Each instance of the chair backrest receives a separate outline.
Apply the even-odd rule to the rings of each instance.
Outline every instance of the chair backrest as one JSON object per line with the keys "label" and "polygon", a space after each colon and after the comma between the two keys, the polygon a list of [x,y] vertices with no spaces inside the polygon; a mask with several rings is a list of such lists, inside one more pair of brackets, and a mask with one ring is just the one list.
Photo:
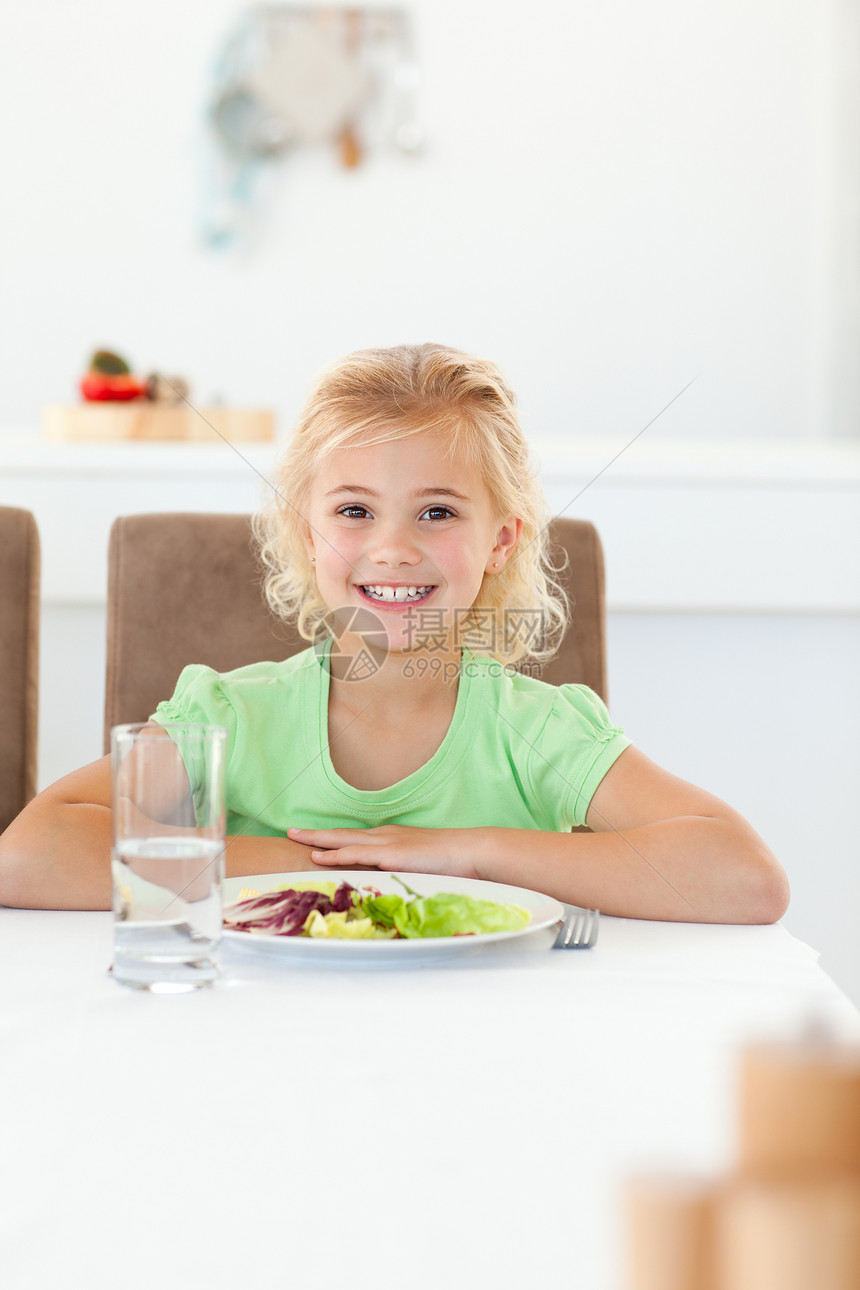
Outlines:
{"label": "chair backrest", "polygon": [[[112,526],[109,548],[105,750],[112,725],[147,720],[161,699],[171,696],[181,669],[192,661],[223,671],[266,659],[283,659],[308,646],[305,640],[271,613],[262,595],[262,570],[254,547],[248,515],[159,513],[120,517]],[[564,575],[565,588],[573,606],[572,622],[557,656],[541,672],[550,683],[582,682],[606,697],[604,577],[602,550],[596,530],[586,521],[562,519],[552,522],[553,545],[565,548],[569,563]]]}
{"label": "chair backrest", "polygon": [[608,703],[605,590],[605,576],[603,550],[597,530],[590,521],[562,518],[553,520],[550,526],[551,546],[556,552],[560,549],[567,556],[567,563],[560,579],[571,609],[569,626],[556,654],[549,663],[544,664],[540,675],[543,680],[556,685],[575,683],[587,685]]}
{"label": "chair backrest", "polygon": [[0,506],[0,715],[0,833],[35,795],[37,789],[39,605],[41,562],[39,536],[34,516],[28,510]]}

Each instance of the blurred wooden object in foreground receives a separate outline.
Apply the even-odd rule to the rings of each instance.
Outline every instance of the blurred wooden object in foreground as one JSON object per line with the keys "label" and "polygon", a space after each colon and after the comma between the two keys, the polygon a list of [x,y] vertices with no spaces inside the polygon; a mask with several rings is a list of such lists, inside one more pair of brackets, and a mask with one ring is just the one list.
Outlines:
{"label": "blurred wooden object in foreground", "polygon": [[629,1264],[628,1284],[631,1290],[716,1290],[711,1275],[713,1268],[713,1227],[716,1204],[717,1186],[714,1182],[681,1177],[644,1177],[629,1183],[626,1195],[627,1241]]}
{"label": "blurred wooden object in foreground", "polygon": [[629,1184],[625,1198],[629,1290],[857,1290],[860,1285],[860,1047],[819,1039],[749,1048],[741,1059],[738,1160],[735,1171],[719,1179],[640,1177]]}
{"label": "blurred wooden object in foreground", "polygon": [[860,1176],[860,1050],[823,1041],[763,1045],[748,1049],[742,1059],[740,1093],[740,1172],[757,1177],[810,1177],[817,1173],[847,1173]]}
{"label": "blurred wooden object in foreground", "polygon": [[229,442],[270,441],[275,439],[275,414],[269,410],[235,408],[224,406],[193,408],[187,404],[169,405],[142,399],[126,403],[106,402],[89,402],[78,405],[46,405],[43,416],[43,432],[47,439],[57,441],[197,441],[217,443],[223,439]]}

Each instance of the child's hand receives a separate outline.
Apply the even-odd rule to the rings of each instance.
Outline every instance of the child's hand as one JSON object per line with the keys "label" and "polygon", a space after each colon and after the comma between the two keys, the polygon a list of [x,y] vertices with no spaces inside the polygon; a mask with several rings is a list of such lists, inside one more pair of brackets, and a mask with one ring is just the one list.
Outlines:
{"label": "child's hand", "polygon": [[328,830],[288,829],[288,838],[316,849],[311,851],[311,860],[322,866],[341,866],[345,867],[372,866],[384,871],[398,871],[442,874],[470,878],[478,877],[476,868],[469,858],[468,838],[472,830],[423,828],[394,825],[372,828],[340,828]]}

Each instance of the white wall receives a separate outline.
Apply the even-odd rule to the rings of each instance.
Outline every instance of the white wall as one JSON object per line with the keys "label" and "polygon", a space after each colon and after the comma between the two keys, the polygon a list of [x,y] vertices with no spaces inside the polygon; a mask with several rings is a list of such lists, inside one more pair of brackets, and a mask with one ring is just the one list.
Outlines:
{"label": "white wall", "polygon": [[851,345],[859,329],[857,233],[857,72],[849,63],[852,0],[787,3],[783,0],[614,0],[600,5],[579,0],[413,0],[428,147],[421,160],[375,154],[354,173],[340,169],[332,150],[308,151],[285,162],[273,179],[259,246],[242,256],[211,254],[195,242],[200,132],[213,58],[241,8],[224,0],[151,0],[144,6],[95,0],[6,0],[0,44],[0,242],[2,261],[0,428],[37,428],[43,402],[72,397],[82,363],[97,343],[119,348],[139,367],[187,373],[197,397],[275,406],[286,425],[317,366],[350,347],[408,339],[442,339],[499,358],[520,392],[528,424],[547,433],[636,431],[694,375],[700,379],[660,423],[665,434],[800,436],[855,431],[860,420]]}

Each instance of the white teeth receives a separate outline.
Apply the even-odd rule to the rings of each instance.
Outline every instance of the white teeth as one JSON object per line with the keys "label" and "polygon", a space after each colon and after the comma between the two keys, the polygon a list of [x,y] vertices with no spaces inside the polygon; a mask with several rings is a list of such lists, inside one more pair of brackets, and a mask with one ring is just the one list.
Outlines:
{"label": "white teeth", "polygon": [[408,600],[415,600],[423,598],[433,589],[431,585],[423,586],[399,586],[395,588],[389,585],[376,585],[366,584],[363,589],[370,597],[387,601],[402,602]]}

